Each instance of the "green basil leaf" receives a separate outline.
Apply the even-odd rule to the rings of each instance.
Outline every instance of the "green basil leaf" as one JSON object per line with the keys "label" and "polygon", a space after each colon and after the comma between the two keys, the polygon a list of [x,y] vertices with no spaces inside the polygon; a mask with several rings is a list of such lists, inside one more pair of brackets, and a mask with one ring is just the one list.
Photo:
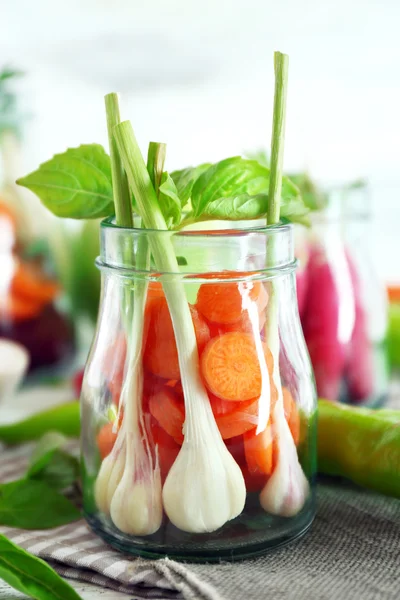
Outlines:
{"label": "green basil leaf", "polygon": [[0,578],[2,579],[15,589],[37,600],[82,600],[75,590],[64,580],[47,564],[42,560],[30,554],[0,534]]}
{"label": "green basil leaf", "polygon": [[182,208],[186,205],[191,197],[193,185],[203,172],[205,172],[208,168],[212,166],[211,163],[205,163],[194,167],[190,167],[172,172],[171,176],[176,186],[178,195],[181,201]]}
{"label": "green basil leaf", "polygon": [[47,432],[38,443],[32,455],[27,473],[27,477],[33,476],[40,472],[51,460],[57,450],[64,449],[68,441],[66,437],[58,432]]}
{"label": "green basil leaf", "polygon": [[181,202],[178,196],[177,189],[173,180],[167,172],[164,172],[162,176],[158,194],[158,200],[166,222],[169,227],[180,222],[181,216]]}
{"label": "green basil leaf", "polygon": [[68,149],[65,153],[56,155],[48,161],[40,165],[37,170],[24,177],[17,180],[18,184],[31,190],[38,196],[46,207],[56,215],[62,217],[80,219],[87,219],[105,217],[112,215],[114,210],[110,159],[101,145],[91,144]]}
{"label": "green basil leaf", "polygon": [[11,445],[39,439],[48,431],[57,431],[62,433],[69,437],[79,437],[80,433],[80,403],[76,401],[65,403],[38,413],[24,420],[15,423],[0,425],[0,440]]}
{"label": "green basil leaf", "polygon": [[213,201],[208,204],[204,212],[201,216],[201,219],[234,220],[247,220],[260,218],[265,215],[265,209],[268,199],[265,194],[261,194],[253,196],[247,194],[243,194],[232,198],[221,198]]}
{"label": "green basil leaf", "polygon": [[62,490],[67,488],[73,484],[79,477],[79,462],[77,458],[63,451],[68,441],[66,437],[56,432],[49,432],[43,436],[38,444],[32,456],[29,467],[26,474],[27,478],[43,482],[55,489]]}
{"label": "green basil leaf", "polygon": [[[233,157],[216,163],[201,175],[194,184],[192,192],[192,201],[194,220],[219,219],[243,220],[259,218],[266,215],[268,206],[269,174],[269,169],[256,161],[237,157]],[[281,216],[295,222],[303,222],[309,210],[305,205],[297,186],[286,177],[283,177],[281,199]]]}
{"label": "green basil leaf", "polygon": [[66,498],[43,482],[26,479],[0,485],[0,524],[8,526],[26,529],[46,529],[64,525],[79,519],[81,515],[78,509]]}
{"label": "green basil leaf", "polygon": [[37,481],[42,481],[52,488],[61,491],[67,489],[79,479],[80,473],[80,462],[77,458],[65,452],[55,451],[48,463],[41,470],[30,476],[30,479]]}

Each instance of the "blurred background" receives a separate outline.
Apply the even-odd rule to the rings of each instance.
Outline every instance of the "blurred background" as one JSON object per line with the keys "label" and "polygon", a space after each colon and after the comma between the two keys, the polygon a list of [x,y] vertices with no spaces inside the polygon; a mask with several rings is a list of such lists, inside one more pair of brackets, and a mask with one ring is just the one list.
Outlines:
{"label": "blurred background", "polygon": [[[177,0],[144,2],[137,0],[72,0],[56,3],[49,0],[1,0],[0,68],[8,67],[24,74],[8,80],[8,91],[16,97],[11,119],[13,136],[8,135],[10,127],[3,127],[3,159],[0,183],[17,197],[28,220],[26,238],[48,240],[37,249],[42,269],[46,242],[63,286],[78,305],[79,274],[71,274],[71,258],[65,255],[65,239],[71,256],[83,256],[90,265],[96,253],[97,228],[88,232],[82,254],[76,224],[56,225],[33,195],[13,189],[13,180],[65,148],[95,141],[107,146],[103,94],[112,91],[121,92],[123,114],[132,121],[143,150],[150,139],[168,143],[168,170],[238,154],[269,151],[273,96],[273,51],[278,49],[290,55],[290,69],[285,164],[287,173],[307,173],[320,190],[341,189],[360,179],[367,183],[358,201],[363,210],[371,209],[370,227],[364,234],[378,278],[383,286],[399,284],[400,154],[400,48],[398,37],[400,6],[396,0],[338,0],[331,2],[284,0],[218,0]],[[63,322],[64,346],[57,356],[68,355],[74,343],[67,322]],[[93,323],[97,307],[98,289],[94,281],[88,312]],[[61,327],[61,321],[54,320],[50,328]]]}
{"label": "blurred background", "polygon": [[285,166],[288,171],[306,169],[323,184],[340,183],[364,177],[369,179],[379,241],[376,258],[383,276],[389,280],[397,279],[396,230],[400,215],[400,110],[400,46],[397,41],[400,10],[397,0],[340,0],[324,3],[313,0],[271,2],[267,0],[204,0],[200,2],[181,0],[142,2],[138,0],[73,0],[56,3],[46,0],[2,0],[0,13],[3,26],[0,41],[1,62],[24,71],[25,76],[16,83],[23,113],[30,117],[23,122],[23,173],[31,170],[54,153],[83,142],[107,143],[102,95],[110,91],[121,91],[124,113],[132,120],[143,148],[150,138],[167,142],[169,169],[269,147],[273,93],[272,53],[276,48],[291,55]]}

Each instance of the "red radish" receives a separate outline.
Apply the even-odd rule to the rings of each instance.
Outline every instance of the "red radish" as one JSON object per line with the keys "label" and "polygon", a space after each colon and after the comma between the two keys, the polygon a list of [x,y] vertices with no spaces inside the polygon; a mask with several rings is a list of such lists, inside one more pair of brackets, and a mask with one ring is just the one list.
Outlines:
{"label": "red radish", "polygon": [[346,256],[348,262],[355,299],[355,321],[354,328],[348,351],[346,369],[345,373],[347,381],[350,400],[354,402],[361,402],[373,394],[374,388],[373,353],[371,342],[368,337],[367,324],[367,320],[363,304],[361,286],[355,263],[347,251]]}
{"label": "red radish", "polygon": [[312,247],[308,266],[309,284],[308,289],[307,304],[302,322],[304,335],[306,340],[316,379],[317,389],[319,396],[332,400],[337,400],[340,393],[340,386],[344,368],[346,346],[351,336],[354,324],[354,302],[350,278],[346,261],[341,247],[337,245],[324,247],[316,242]]}
{"label": "red radish", "polygon": [[75,396],[78,397],[80,396],[82,387],[84,373],[84,369],[82,369],[75,374],[73,378],[73,387]]}

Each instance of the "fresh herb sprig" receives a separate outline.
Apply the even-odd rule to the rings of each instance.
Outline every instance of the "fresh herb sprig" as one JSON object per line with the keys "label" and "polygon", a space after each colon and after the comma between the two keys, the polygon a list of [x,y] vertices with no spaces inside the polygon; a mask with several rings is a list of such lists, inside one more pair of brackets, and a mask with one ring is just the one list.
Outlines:
{"label": "fresh herb sprig", "polygon": [[55,432],[49,432],[40,440],[33,453],[26,473],[21,479],[7,483],[0,484],[0,524],[27,529],[43,529],[52,528],[72,522],[80,518],[81,514],[74,504],[61,493],[77,481],[80,472],[78,459],[69,453],[66,448],[68,441],[63,435]]}
{"label": "fresh herb sprig", "polygon": [[[188,224],[212,220],[253,220],[266,217],[270,203],[269,192],[276,184],[270,181],[270,169],[256,161],[237,156],[220,161],[213,165],[204,165],[163,174],[160,183],[159,201],[165,223],[168,228],[179,229]],[[119,195],[113,192],[112,173],[112,162],[101,146],[92,144],[68,150],[55,156],[32,173],[17,180],[17,183],[36,193],[48,209],[58,216],[79,219],[86,219],[111,216],[116,212],[119,223],[121,214],[127,214],[119,208]],[[299,188],[289,179],[283,176],[281,185],[280,216],[292,222],[305,223],[309,210],[302,198]],[[118,207],[114,207],[114,198]]]}
{"label": "fresh herb sprig", "polygon": [[46,563],[42,560],[32,555],[13,543],[3,535],[0,534],[0,578],[10,585],[10,586],[36,600],[82,600],[78,593],[64,580]]}

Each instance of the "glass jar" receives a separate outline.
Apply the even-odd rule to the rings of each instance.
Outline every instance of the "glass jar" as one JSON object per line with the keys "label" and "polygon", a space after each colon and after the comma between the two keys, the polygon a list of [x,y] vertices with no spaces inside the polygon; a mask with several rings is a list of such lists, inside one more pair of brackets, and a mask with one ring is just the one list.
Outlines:
{"label": "glass jar", "polygon": [[296,252],[302,256],[303,264],[298,288],[301,323],[315,373],[318,395],[327,399],[353,404],[376,406],[383,404],[387,398],[389,377],[386,345],[387,313],[386,292],[375,271],[370,252],[374,238],[370,230],[370,215],[363,188],[352,190],[336,190],[330,194],[330,210],[314,216],[311,230]]}
{"label": "glass jar", "polygon": [[[101,223],[101,250],[97,263],[102,275],[102,295],[96,333],[86,366],[81,398],[84,514],[91,528],[109,543],[132,554],[148,557],[170,556],[178,559],[200,561],[239,559],[264,553],[268,549],[292,540],[307,531],[315,514],[316,437],[316,397],[314,381],[300,325],[296,300],[293,231],[290,225],[232,230],[173,232],[119,228],[110,219]],[[179,266],[175,272],[158,272],[152,259],[139,268],[143,246],[156,250],[172,244]]]}

